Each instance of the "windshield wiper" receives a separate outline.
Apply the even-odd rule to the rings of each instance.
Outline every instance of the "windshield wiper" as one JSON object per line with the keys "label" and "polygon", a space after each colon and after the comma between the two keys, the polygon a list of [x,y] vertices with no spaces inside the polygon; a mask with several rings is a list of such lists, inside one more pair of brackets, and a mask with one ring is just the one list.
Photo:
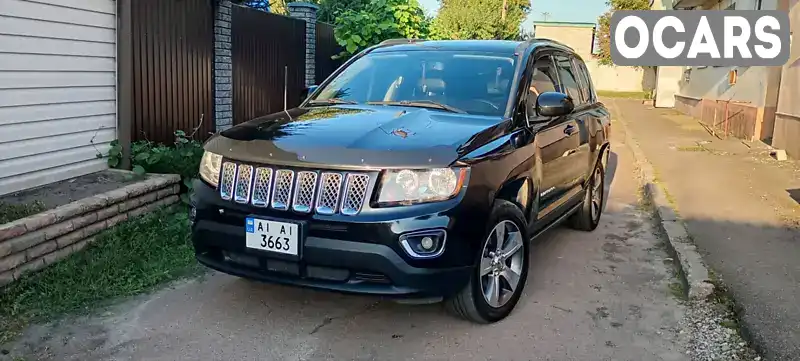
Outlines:
{"label": "windshield wiper", "polygon": [[332,98],[328,99],[319,99],[311,100],[308,105],[321,105],[342,104],[358,104],[356,101],[346,100],[339,98]]}
{"label": "windshield wiper", "polygon": [[374,105],[401,106],[419,107],[426,108],[431,108],[445,110],[451,112],[465,114],[465,111],[455,107],[429,100],[417,100],[411,101],[405,100],[403,101],[379,101],[367,102],[367,104]]}

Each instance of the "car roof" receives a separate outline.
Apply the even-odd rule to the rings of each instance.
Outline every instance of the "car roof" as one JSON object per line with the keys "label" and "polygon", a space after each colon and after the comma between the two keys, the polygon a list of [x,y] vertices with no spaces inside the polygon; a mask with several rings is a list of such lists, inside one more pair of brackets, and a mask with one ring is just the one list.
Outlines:
{"label": "car roof", "polygon": [[394,39],[385,41],[374,48],[371,52],[381,53],[406,51],[423,50],[467,51],[472,52],[482,52],[500,54],[511,56],[517,55],[534,47],[543,46],[553,46],[572,53],[575,51],[568,46],[553,40],[541,38],[536,38],[526,41],[494,40],[428,40]]}
{"label": "car roof", "polygon": [[515,54],[515,50],[522,42],[518,41],[496,40],[432,40],[434,41],[396,42],[386,42],[372,51],[375,52],[392,52],[403,51],[426,50],[465,51],[483,52],[505,54],[511,56]]}

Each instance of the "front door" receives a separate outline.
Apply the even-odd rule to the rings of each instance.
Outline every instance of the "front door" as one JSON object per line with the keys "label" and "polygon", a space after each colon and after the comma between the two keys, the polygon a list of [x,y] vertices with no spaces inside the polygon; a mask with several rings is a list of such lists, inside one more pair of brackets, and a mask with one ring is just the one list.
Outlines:
{"label": "front door", "polygon": [[543,219],[556,214],[555,210],[560,208],[573,194],[572,185],[575,177],[574,156],[580,145],[580,127],[576,119],[569,116],[550,119],[543,119],[536,114],[535,106],[538,95],[545,92],[562,91],[558,79],[558,72],[554,57],[550,55],[543,55],[535,60],[531,75],[531,81],[526,102],[528,115],[538,127],[535,143],[537,153],[541,160],[541,174],[537,175],[540,182],[537,190],[538,194],[538,213],[536,219]]}

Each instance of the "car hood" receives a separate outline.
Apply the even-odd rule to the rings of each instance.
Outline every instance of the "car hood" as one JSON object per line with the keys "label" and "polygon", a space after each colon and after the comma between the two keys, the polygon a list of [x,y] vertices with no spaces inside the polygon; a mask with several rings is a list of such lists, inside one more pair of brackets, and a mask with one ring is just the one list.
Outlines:
{"label": "car hood", "polygon": [[506,123],[499,117],[492,117],[460,114],[422,108],[383,106],[344,106],[297,108],[257,118],[228,129],[213,137],[205,144],[205,149],[229,158],[258,163],[331,168],[407,168],[447,167],[462,155],[499,135]]}

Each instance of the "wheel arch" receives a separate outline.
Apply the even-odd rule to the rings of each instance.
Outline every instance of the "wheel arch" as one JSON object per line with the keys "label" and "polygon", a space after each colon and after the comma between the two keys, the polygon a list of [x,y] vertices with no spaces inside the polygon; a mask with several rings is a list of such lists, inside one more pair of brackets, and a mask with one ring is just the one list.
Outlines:
{"label": "wheel arch", "polygon": [[[591,166],[587,175],[586,180],[584,186],[588,186],[590,176],[594,171],[599,163],[601,163],[607,151],[610,151],[610,142],[605,142],[600,148],[598,152],[596,157],[592,160]],[[603,170],[607,172],[609,170],[605,169]]]}
{"label": "wheel arch", "polygon": [[510,179],[503,183],[503,184],[495,195],[495,200],[500,199],[508,201],[518,206],[522,211],[528,221],[530,216],[530,211],[534,201],[533,197],[535,185],[533,181],[528,177],[524,176]]}

